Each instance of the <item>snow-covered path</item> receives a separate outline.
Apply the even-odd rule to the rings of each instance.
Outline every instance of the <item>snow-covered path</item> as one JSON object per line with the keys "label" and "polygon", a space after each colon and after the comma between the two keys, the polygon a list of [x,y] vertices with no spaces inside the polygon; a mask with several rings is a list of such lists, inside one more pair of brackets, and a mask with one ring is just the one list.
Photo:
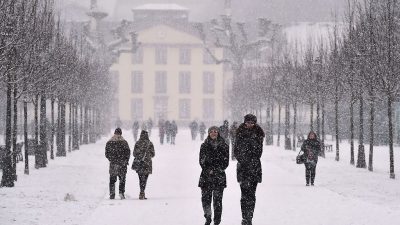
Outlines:
{"label": "snow-covered path", "polygon": [[[16,187],[11,189],[0,188],[0,224],[38,224],[42,225],[53,224],[104,225],[128,225],[132,224],[149,225],[163,224],[174,225],[204,224],[200,198],[200,190],[197,186],[200,169],[198,162],[198,152],[201,141],[190,142],[188,130],[181,130],[177,137],[176,146],[166,145],[160,146],[154,131],[152,140],[156,149],[156,156],[153,162],[154,170],[149,179],[146,194],[149,199],[145,201],[138,200],[139,188],[137,175],[132,170],[128,170],[126,192],[127,200],[108,200],[108,163],[104,157],[104,147],[106,139],[92,145],[84,146],[78,151],[73,152],[66,158],[51,161],[48,168],[39,170],[31,169],[31,175],[27,176],[20,173]],[[271,224],[275,225],[286,224],[356,225],[397,224],[400,219],[400,180],[390,180],[387,171],[387,154],[377,149],[376,154],[375,172],[371,173],[364,169],[357,169],[349,165],[343,149],[341,162],[334,162],[334,153],[328,153],[326,159],[320,159],[317,170],[316,187],[305,187],[304,166],[295,164],[294,160],[296,153],[292,151],[286,151],[276,147],[265,147],[263,157],[263,182],[258,186],[256,207],[253,224]],[[231,161],[227,171],[228,186],[224,193],[222,225],[239,225],[241,220],[240,205],[240,189],[235,177],[236,161]],[[133,149],[133,140],[129,131],[124,131],[124,135]],[[65,201],[64,198],[67,193],[72,194],[76,201]],[[396,162],[400,162],[399,149],[395,148]],[[400,171],[396,168],[396,174],[400,177]],[[342,149],[347,148],[344,143]]]}

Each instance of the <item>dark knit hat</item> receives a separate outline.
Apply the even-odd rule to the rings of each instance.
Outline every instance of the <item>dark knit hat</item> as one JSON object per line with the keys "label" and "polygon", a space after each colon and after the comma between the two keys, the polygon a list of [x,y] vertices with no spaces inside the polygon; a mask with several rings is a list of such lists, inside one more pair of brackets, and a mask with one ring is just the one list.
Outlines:
{"label": "dark knit hat", "polygon": [[244,116],[244,122],[250,122],[257,123],[257,117],[255,115],[251,114],[248,114]]}
{"label": "dark knit hat", "polygon": [[208,130],[208,134],[213,130],[217,130],[219,134],[219,128],[216,126],[211,126]]}
{"label": "dark knit hat", "polygon": [[121,128],[116,128],[114,132],[114,134],[118,135],[122,135],[122,131]]}

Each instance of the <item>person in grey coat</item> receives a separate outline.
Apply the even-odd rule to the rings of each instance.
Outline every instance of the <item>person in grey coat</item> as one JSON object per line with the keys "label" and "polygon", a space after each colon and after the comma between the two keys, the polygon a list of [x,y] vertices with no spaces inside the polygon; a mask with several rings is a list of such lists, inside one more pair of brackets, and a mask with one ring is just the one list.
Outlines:
{"label": "person in grey coat", "polygon": [[155,155],[154,145],[153,144],[149,139],[148,132],[142,129],[139,140],[136,143],[134,147],[133,155],[135,159],[139,159],[141,162],[136,170],[137,173],[139,177],[139,183],[140,189],[139,200],[143,200],[147,199],[145,195],[145,189],[146,187],[149,174],[152,174],[152,159]]}
{"label": "person in grey coat", "polygon": [[126,140],[122,136],[122,131],[120,128],[116,128],[113,137],[106,143],[105,152],[105,156],[110,162],[109,166],[109,170],[110,178],[109,185],[110,199],[115,199],[115,183],[117,180],[117,176],[119,179],[119,194],[121,199],[125,199],[124,193],[125,191],[125,183],[126,179],[127,167],[129,163],[130,153],[130,149],[128,144]]}
{"label": "person in grey coat", "polygon": [[242,221],[242,225],[251,225],[255,207],[256,199],[256,190],[258,183],[262,183],[262,173],[261,158],[263,150],[263,139],[265,135],[263,130],[257,123],[257,117],[251,114],[247,114],[244,118],[244,122],[238,128],[236,132],[236,142],[234,146],[234,153],[237,160],[237,179],[240,185],[241,191],[241,201]]}
{"label": "person in grey coat", "polygon": [[202,169],[198,185],[201,189],[202,197],[202,203],[204,214],[206,220],[205,225],[210,225],[212,216],[211,203],[213,200],[214,218],[214,225],[220,225],[222,213],[222,201],[224,188],[226,188],[226,177],[225,170],[229,164],[229,146],[226,144],[224,139],[220,136],[218,127],[214,126],[209,128],[208,133],[209,134],[200,148],[199,163]]}

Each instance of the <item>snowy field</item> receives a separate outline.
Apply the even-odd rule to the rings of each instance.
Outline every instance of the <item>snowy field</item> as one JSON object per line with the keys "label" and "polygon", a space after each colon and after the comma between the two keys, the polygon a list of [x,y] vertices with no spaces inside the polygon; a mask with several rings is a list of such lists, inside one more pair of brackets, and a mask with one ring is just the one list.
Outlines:
{"label": "snowy field", "polygon": [[[80,150],[69,153],[67,157],[50,161],[47,168],[37,170],[33,168],[34,157],[30,158],[30,176],[23,174],[24,163],[18,163],[18,181],[15,188],[0,188],[0,225],[7,225],[123,225],[199,225],[204,224],[200,190],[197,186],[201,168],[198,163],[198,156],[200,141],[191,141],[188,129],[179,131],[175,146],[165,144],[161,146],[158,141],[158,130],[153,130],[151,139],[155,145],[156,155],[153,162],[153,173],[149,178],[146,194],[149,200],[143,201],[138,200],[139,188],[137,175],[130,168],[127,175],[126,200],[108,200],[108,162],[104,156],[104,146],[108,138],[104,138],[96,144],[81,146]],[[320,159],[317,168],[316,185],[312,187],[305,187],[304,166],[295,164],[296,151],[286,151],[281,147],[265,146],[262,159],[263,173],[263,182],[257,188],[257,200],[253,225],[296,225],[300,224],[315,225],[399,225],[400,217],[400,149],[395,147],[395,171],[397,179],[389,179],[389,160],[388,147],[375,147],[374,173],[364,169],[358,169],[349,164],[349,144],[344,142],[341,145],[341,161],[336,163],[334,152],[329,152],[325,159]],[[239,225],[241,221],[240,202],[240,189],[235,177],[236,161],[231,161],[227,171],[228,188],[224,191],[222,225]],[[132,132],[124,129],[123,134],[133,149]]]}

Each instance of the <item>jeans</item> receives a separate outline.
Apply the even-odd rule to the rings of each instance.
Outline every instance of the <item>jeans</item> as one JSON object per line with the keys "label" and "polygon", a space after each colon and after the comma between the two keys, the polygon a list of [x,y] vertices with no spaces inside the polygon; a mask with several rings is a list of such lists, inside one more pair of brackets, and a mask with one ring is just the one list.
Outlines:
{"label": "jeans", "polygon": [[110,176],[110,180],[109,187],[110,195],[115,195],[115,184],[117,180],[117,176],[119,180],[119,193],[124,194],[125,190],[126,174],[124,174],[122,175]]}
{"label": "jeans", "polygon": [[203,188],[201,189],[202,193],[202,197],[201,197],[204,214],[204,216],[206,219],[211,219],[212,215],[211,206],[211,202],[213,202],[214,216],[214,224],[219,224],[221,220],[222,212],[222,201],[224,188],[213,189],[209,188]]}

